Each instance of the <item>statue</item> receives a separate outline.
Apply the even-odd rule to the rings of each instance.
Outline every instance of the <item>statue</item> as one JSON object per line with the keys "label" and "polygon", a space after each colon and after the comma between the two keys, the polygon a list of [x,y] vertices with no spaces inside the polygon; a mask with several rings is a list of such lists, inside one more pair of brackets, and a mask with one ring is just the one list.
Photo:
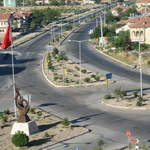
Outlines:
{"label": "statue", "polygon": [[23,123],[31,121],[27,114],[29,111],[30,107],[28,101],[23,98],[20,93],[18,88],[16,88],[16,94],[15,99],[16,107],[17,107],[19,112],[18,121],[19,123]]}

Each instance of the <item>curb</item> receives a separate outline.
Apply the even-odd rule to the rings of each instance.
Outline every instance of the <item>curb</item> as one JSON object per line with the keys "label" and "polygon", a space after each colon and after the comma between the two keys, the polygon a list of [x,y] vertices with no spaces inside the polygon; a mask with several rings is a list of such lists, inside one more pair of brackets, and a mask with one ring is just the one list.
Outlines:
{"label": "curb", "polygon": [[109,104],[105,102],[104,101],[103,99],[100,103],[109,107],[121,109],[132,110],[150,110],[150,106],[149,108],[145,108],[133,107],[132,108],[130,107],[120,106]]}
{"label": "curb", "polygon": [[[48,148],[50,148],[50,147],[63,142],[69,140],[73,139],[80,136],[84,135],[92,131],[89,129],[87,129],[87,131],[83,133],[73,137],[69,138],[66,139],[53,144],[40,149],[38,150],[44,150]],[[81,125],[81,127],[82,127],[82,126]]]}
{"label": "curb", "polygon": [[133,66],[119,60],[101,51],[94,47],[94,46],[90,41],[90,46],[101,54],[111,59],[112,60],[113,60],[122,64],[131,68],[133,67]]}
{"label": "curb", "polygon": [[71,88],[76,87],[82,87],[95,86],[105,85],[106,83],[101,84],[99,83],[83,84],[82,86],[82,84],[76,85],[68,85],[64,86],[62,85],[58,85],[52,82],[47,76],[44,67],[45,69],[44,64],[46,56],[45,55],[42,61],[42,72],[44,76],[44,77],[46,80],[47,82],[48,80],[48,83],[57,88],[68,88],[73,87]]}
{"label": "curb", "polygon": [[18,47],[18,46],[27,42],[43,34],[47,32],[49,30],[45,30],[47,31],[44,31],[30,38],[19,43],[14,44],[14,47]]}

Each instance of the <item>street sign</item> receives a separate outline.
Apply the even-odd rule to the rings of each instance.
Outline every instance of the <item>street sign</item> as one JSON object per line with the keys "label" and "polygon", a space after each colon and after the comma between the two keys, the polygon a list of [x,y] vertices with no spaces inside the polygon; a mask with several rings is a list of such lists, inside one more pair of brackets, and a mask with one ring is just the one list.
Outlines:
{"label": "street sign", "polygon": [[78,147],[74,150],[80,150],[80,148]]}
{"label": "street sign", "polygon": [[112,73],[108,73],[107,75],[106,73],[106,79],[112,79]]}
{"label": "street sign", "polygon": [[129,130],[126,131],[126,136],[129,136],[127,137],[131,136],[131,131]]}

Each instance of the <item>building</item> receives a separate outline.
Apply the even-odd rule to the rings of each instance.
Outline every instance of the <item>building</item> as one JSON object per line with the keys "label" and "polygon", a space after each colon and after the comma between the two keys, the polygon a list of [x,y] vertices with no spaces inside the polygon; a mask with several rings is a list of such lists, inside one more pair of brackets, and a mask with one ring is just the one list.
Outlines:
{"label": "building", "polygon": [[16,0],[3,0],[4,7],[16,7]]}
{"label": "building", "polygon": [[[13,12],[13,16],[14,18],[12,24],[12,26],[14,30],[17,29],[23,29],[31,22],[29,21],[31,17],[32,12],[31,14],[31,12],[19,11],[14,13]],[[8,24],[8,18],[10,17],[11,13],[4,13],[0,14],[0,32],[5,32]]]}
{"label": "building", "polygon": [[150,17],[148,16],[142,16],[144,17],[140,17],[137,19],[139,20],[129,25],[130,31],[130,37],[132,42],[139,41],[144,42],[142,43],[150,44],[150,35],[149,37],[150,33]]}
{"label": "building", "polygon": [[129,30],[130,34],[131,43],[132,42],[136,42],[140,40],[142,42],[148,44],[150,44],[150,35],[149,37],[150,33],[150,16],[141,16],[137,17],[132,17],[125,21],[121,21],[117,23],[120,24],[125,25],[123,26],[122,27],[117,29],[116,32],[117,33],[119,33],[121,31],[125,31]]}
{"label": "building", "polygon": [[111,13],[115,16],[119,16],[121,12],[125,12],[128,8],[127,6],[119,5],[116,7],[111,9]]}
{"label": "building", "polygon": [[137,8],[139,9],[143,8],[148,7],[150,6],[150,0],[137,0],[136,3]]}
{"label": "building", "polygon": [[8,18],[10,17],[10,13],[3,13],[5,14],[0,14],[0,32],[6,32],[6,28],[8,24]]}

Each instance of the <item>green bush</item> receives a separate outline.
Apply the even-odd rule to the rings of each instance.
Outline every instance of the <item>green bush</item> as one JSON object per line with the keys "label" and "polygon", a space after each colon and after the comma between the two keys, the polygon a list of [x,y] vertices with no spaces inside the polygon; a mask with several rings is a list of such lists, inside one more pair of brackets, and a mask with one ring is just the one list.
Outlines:
{"label": "green bush", "polygon": [[33,107],[31,108],[30,109],[30,113],[32,114],[36,114],[35,110],[37,110]]}
{"label": "green bush", "polygon": [[124,95],[124,92],[120,90],[122,89],[120,88],[118,88],[114,90],[113,93],[114,95],[117,99],[120,98],[122,99]]}
{"label": "green bush", "polygon": [[92,74],[91,77],[92,78],[94,78],[95,80],[96,75]]}
{"label": "green bush", "polygon": [[4,110],[4,114],[9,115],[11,113],[9,109],[5,109],[7,110]]}
{"label": "green bush", "polygon": [[4,114],[1,114],[0,117],[0,121],[1,119],[2,123],[4,123],[8,122],[8,116]]}
{"label": "green bush", "polygon": [[81,69],[77,66],[75,66],[75,69],[79,71]]}
{"label": "green bush", "polygon": [[48,62],[48,69],[52,71],[54,71],[54,67],[51,62]]}
{"label": "green bush", "polygon": [[100,76],[95,76],[95,78],[94,78],[96,81],[100,81]]}
{"label": "green bush", "polygon": [[84,69],[80,71],[83,73],[87,73],[87,71],[88,70]]}
{"label": "green bush", "polygon": [[65,53],[61,52],[62,53],[59,53],[57,57],[57,61],[64,60],[68,60],[67,55],[66,57]]}
{"label": "green bush", "polygon": [[110,94],[108,94],[104,96],[104,99],[111,99],[112,97],[112,95]]}
{"label": "green bush", "polygon": [[91,81],[89,77],[88,77],[84,79],[84,83],[85,82],[89,83]]}
{"label": "green bush", "polygon": [[29,137],[23,132],[19,131],[13,135],[11,139],[12,143],[17,147],[20,147],[27,146],[27,145],[29,141]]}
{"label": "green bush", "polygon": [[67,119],[69,118],[64,118],[62,122],[62,125],[67,126],[71,125],[70,124],[69,120]]}
{"label": "green bush", "polygon": [[150,65],[150,61],[147,61],[147,65]]}
{"label": "green bush", "polygon": [[141,100],[138,100],[136,104],[136,106],[143,106],[143,104]]}
{"label": "green bush", "polygon": [[135,98],[138,97],[138,91],[136,91],[133,93]]}
{"label": "green bush", "polygon": [[72,25],[67,25],[65,28],[66,31],[71,30],[73,28]]}
{"label": "green bush", "polygon": [[58,54],[59,52],[57,48],[55,47],[53,50],[52,55],[54,56]]}
{"label": "green bush", "polygon": [[46,131],[44,134],[44,138],[45,136],[46,138],[50,137],[50,136]]}
{"label": "green bush", "polygon": [[69,83],[69,79],[67,78],[65,78],[64,81],[65,83]]}
{"label": "green bush", "polygon": [[53,80],[56,81],[60,78],[58,76],[54,76]]}
{"label": "green bush", "polygon": [[42,112],[40,111],[38,111],[37,114],[38,116],[42,116]]}

